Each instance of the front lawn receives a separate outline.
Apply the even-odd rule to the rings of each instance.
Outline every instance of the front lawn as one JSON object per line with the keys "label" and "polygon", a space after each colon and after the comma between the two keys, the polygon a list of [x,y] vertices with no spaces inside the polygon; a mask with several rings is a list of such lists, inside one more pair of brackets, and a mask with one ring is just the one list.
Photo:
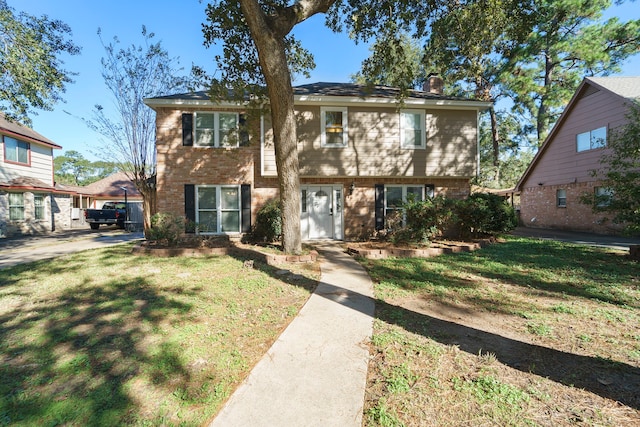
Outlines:
{"label": "front lawn", "polygon": [[582,425],[615,426],[640,425],[640,263],[631,261],[624,253],[555,242],[515,238],[472,253],[448,255],[427,259],[360,260],[374,281],[378,301],[365,408],[365,424],[371,426],[479,426],[486,425],[535,426]]}
{"label": "front lawn", "polygon": [[129,425],[201,425],[211,418],[234,389],[306,302],[320,274],[316,264],[304,264],[290,274],[258,262],[249,267],[242,259],[226,256],[195,258],[160,258],[132,255],[130,244],[106,249],[83,252],[51,261],[44,261],[0,270],[0,425],[31,426],[35,425],[104,426]]}

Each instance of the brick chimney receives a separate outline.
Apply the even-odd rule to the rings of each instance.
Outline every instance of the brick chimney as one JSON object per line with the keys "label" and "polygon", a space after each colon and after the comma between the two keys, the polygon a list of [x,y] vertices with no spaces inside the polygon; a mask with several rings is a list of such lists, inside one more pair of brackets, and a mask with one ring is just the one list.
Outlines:
{"label": "brick chimney", "polygon": [[443,91],[444,81],[439,75],[435,73],[428,74],[428,76],[424,84],[423,89],[426,92],[434,94],[442,95]]}

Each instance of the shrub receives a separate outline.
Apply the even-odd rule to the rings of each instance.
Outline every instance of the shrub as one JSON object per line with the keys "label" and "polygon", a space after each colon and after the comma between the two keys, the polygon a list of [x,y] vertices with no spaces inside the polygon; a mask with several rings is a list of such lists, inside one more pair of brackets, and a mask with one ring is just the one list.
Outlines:
{"label": "shrub", "polygon": [[517,217],[514,208],[507,203],[502,197],[494,194],[482,193],[474,193],[466,199],[457,201],[454,209],[457,224],[460,230],[461,237],[477,237],[481,235],[494,235],[510,231],[517,226]]}
{"label": "shrub", "polygon": [[151,219],[151,227],[147,233],[147,239],[150,241],[165,244],[169,246],[176,246],[185,228],[185,222],[183,218],[167,213],[155,213]]}
{"label": "shrub", "polygon": [[[441,235],[450,222],[453,216],[452,205],[452,201],[442,196],[439,196],[422,201],[410,200],[403,204],[404,215],[401,210],[396,213],[396,223],[400,223],[401,226],[388,226],[391,240],[395,243],[413,243],[422,245],[427,244],[435,238]],[[394,221],[387,221],[391,225]],[[393,219],[394,215],[389,216]]]}
{"label": "shrub", "polygon": [[256,218],[256,223],[253,229],[252,236],[256,241],[271,242],[278,240],[281,236],[282,232],[282,225],[281,210],[279,201],[274,199],[269,201],[263,205],[257,213]]}

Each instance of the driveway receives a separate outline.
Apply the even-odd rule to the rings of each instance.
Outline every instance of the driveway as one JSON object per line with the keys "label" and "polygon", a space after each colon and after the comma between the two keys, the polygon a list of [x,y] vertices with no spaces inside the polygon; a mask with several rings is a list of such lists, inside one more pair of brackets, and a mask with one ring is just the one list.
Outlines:
{"label": "driveway", "polygon": [[538,238],[549,240],[554,240],[578,244],[608,248],[627,251],[630,245],[636,245],[640,244],[640,238],[629,238],[617,236],[605,235],[550,229],[544,229],[525,227],[517,227],[511,234],[518,236]]}
{"label": "driveway", "polygon": [[0,269],[5,268],[19,264],[53,258],[75,252],[120,244],[145,238],[142,232],[131,233],[112,227],[95,230],[74,230],[58,232],[47,235],[37,236],[29,236],[0,239]]}

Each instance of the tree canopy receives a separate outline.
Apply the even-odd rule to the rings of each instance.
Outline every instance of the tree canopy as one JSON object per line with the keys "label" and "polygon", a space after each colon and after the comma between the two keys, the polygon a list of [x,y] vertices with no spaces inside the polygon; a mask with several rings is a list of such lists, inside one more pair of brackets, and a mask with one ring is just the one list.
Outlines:
{"label": "tree canopy", "polygon": [[71,34],[71,28],[60,20],[49,19],[46,15],[38,17],[21,12],[17,13],[7,5],[6,0],[0,0],[0,68],[2,75],[0,82],[0,108],[9,120],[17,120],[29,126],[31,125],[30,115],[35,114],[37,109],[52,110],[54,104],[61,100],[67,84],[72,83],[73,73],[64,69],[63,54],[76,55],[81,50],[68,39]]}
{"label": "tree canopy", "polygon": [[[397,26],[412,36],[409,42],[385,32],[382,26],[369,32],[380,34],[370,57],[365,60],[358,80],[397,85],[398,76],[405,79],[405,85],[415,85],[422,81],[407,70],[416,69],[416,65],[406,66],[408,58],[417,58],[424,73],[438,72],[445,80],[445,90],[451,95],[468,96],[496,102],[501,111],[491,111],[491,120],[483,123],[491,128],[491,138],[484,141],[491,150],[483,150],[483,175],[482,180],[494,187],[503,187],[515,184],[511,179],[515,174],[504,167],[514,163],[508,154],[519,157],[522,150],[537,149],[584,76],[607,75],[619,71],[622,63],[640,50],[640,20],[621,22],[618,18],[603,19],[603,11],[612,5],[613,1],[553,0],[485,0],[479,1],[433,3],[423,11],[409,8],[416,15],[415,26],[403,14]],[[370,22],[354,11],[353,21],[335,14],[333,22],[341,22],[352,30]],[[412,46],[423,45],[422,54],[408,56]],[[395,10],[399,11],[405,2],[398,2]],[[508,120],[507,124],[498,123],[499,120]]]}
{"label": "tree canopy", "polygon": [[104,178],[118,171],[118,166],[114,163],[102,161],[91,161],[85,158],[80,152],[73,150],[68,150],[63,155],[54,157],[54,173],[56,183],[84,186]]}
{"label": "tree canopy", "polygon": [[164,95],[186,90],[191,79],[181,76],[178,58],[170,57],[159,41],[155,42],[155,34],[146,30],[143,25],[142,30],[143,43],[139,45],[132,44],[125,48],[119,47],[120,41],[116,36],[111,43],[106,44],[102,41],[100,29],[98,33],[106,54],[101,61],[104,82],[113,97],[115,112],[106,109],[101,105],[95,105],[93,118],[84,120],[91,128],[103,136],[106,140],[102,148],[103,157],[118,164],[119,168],[127,174],[143,197],[145,216],[145,230],[150,226],[150,219],[155,209],[156,139],[155,112],[144,104],[144,98]]}

